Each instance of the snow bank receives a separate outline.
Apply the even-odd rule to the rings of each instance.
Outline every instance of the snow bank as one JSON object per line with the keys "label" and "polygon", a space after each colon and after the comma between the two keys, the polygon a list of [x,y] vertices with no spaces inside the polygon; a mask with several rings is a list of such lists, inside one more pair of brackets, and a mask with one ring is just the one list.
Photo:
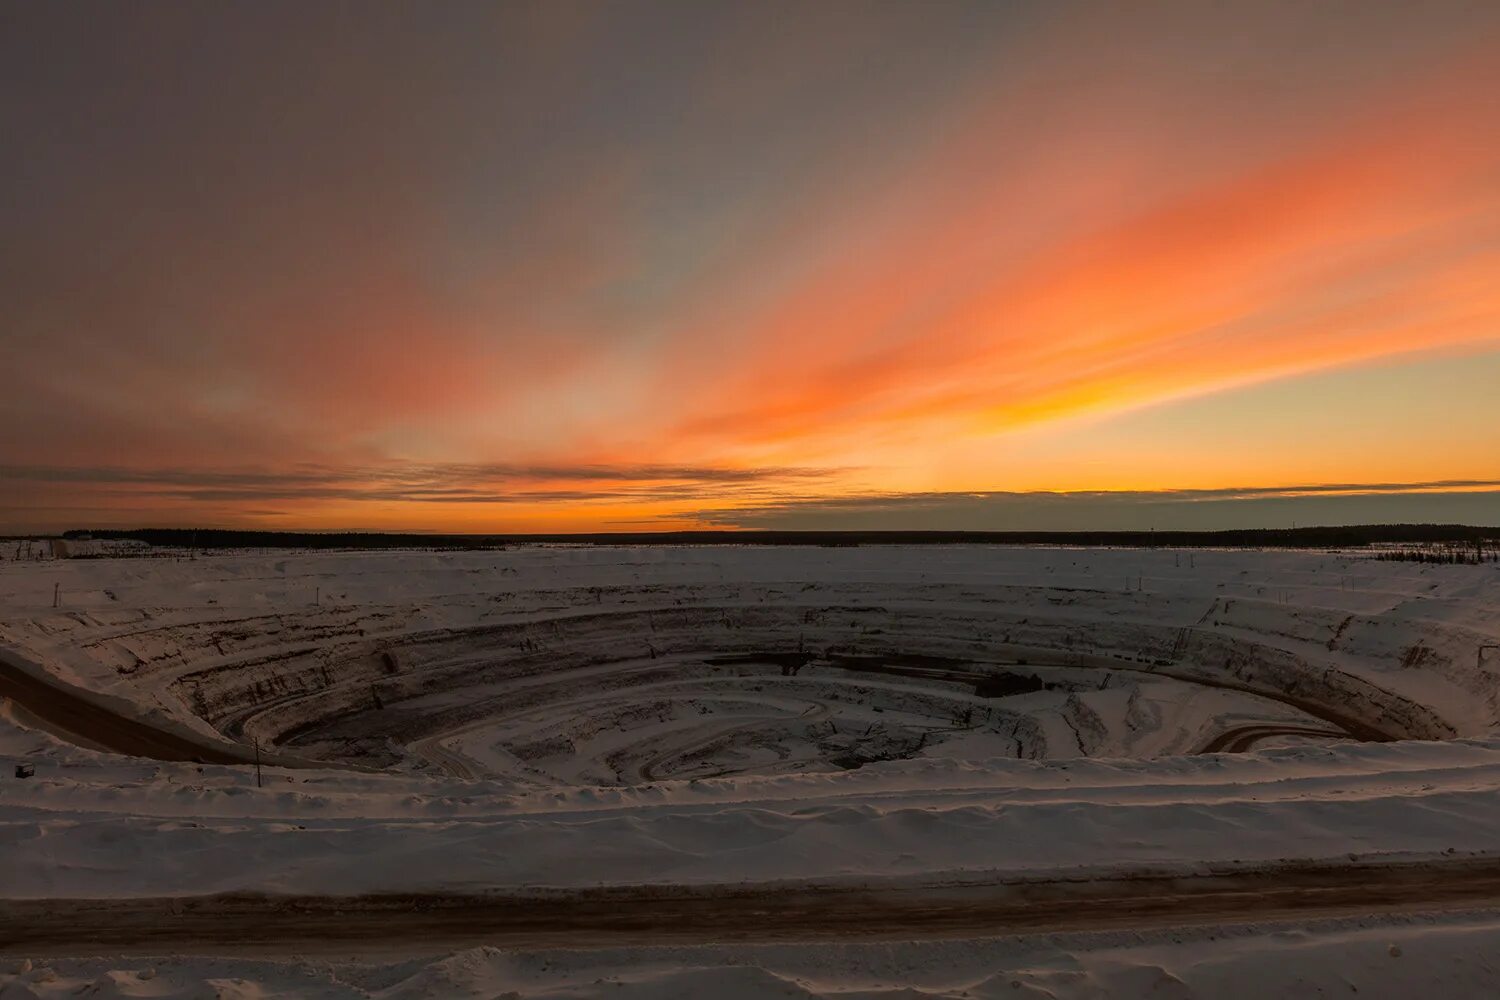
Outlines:
{"label": "snow bank", "polygon": [[1500,969],[1500,914],[1379,918],[1123,933],[1049,935],[965,941],[675,947],[517,952],[478,948],[436,958],[371,961],[354,959],[100,958],[81,960],[18,960],[0,968],[0,998],[137,997],[344,1000],[414,1000],[418,998],[696,1000],[706,995],[729,1000],[868,1000],[1045,997],[1061,1000],[1160,1000],[1259,1000],[1263,997],[1357,996],[1396,1000],[1417,996],[1490,997]]}

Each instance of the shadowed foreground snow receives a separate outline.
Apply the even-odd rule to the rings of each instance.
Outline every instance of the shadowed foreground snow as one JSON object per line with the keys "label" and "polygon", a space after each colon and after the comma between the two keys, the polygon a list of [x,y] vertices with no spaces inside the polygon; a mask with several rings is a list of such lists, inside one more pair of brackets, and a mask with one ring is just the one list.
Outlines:
{"label": "shadowed foreground snow", "polygon": [[121,997],[346,1000],[418,1000],[426,997],[663,1000],[771,1000],[775,998],[1003,998],[1224,1000],[1272,997],[1453,998],[1493,996],[1500,969],[1500,913],[1370,919],[1119,933],[905,943],[677,947],[526,952],[478,948],[439,958],[372,964],[367,960],[109,959],[12,962],[0,979],[0,998]]}

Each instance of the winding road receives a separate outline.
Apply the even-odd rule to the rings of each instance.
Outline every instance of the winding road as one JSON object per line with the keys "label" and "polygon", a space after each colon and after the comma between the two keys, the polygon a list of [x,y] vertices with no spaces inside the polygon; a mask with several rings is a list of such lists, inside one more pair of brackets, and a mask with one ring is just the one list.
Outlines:
{"label": "winding road", "polygon": [[1246,752],[1265,739],[1281,736],[1292,736],[1339,739],[1349,739],[1348,734],[1339,730],[1287,725],[1260,724],[1237,727],[1223,732],[1207,743],[1199,753]]}
{"label": "winding road", "polygon": [[61,681],[45,680],[24,669],[15,656],[5,649],[0,649],[0,699],[11,699],[50,732],[66,740],[118,753],[169,761],[193,761],[217,764],[242,764],[254,762],[254,752],[248,748],[239,750],[158,727],[140,719],[122,715]]}
{"label": "winding road", "polygon": [[[166,729],[134,715],[125,715],[89,696],[87,692],[54,678],[40,678],[14,653],[0,646],[0,701],[10,700],[29,716],[29,721],[65,741],[88,748],[164,761],[183,761],[222,765],[246,765],[258,762],[255,749],[197,736],[188,730]],[[350,762],[310,760],[263,750],[259,755],[260,762],[275,767],[353,770],[368,770]]]}
{"label": "winding road", "polygon": [[[1105,657],[1080,654],[1055,663],[1032,661],[1029,666],[1061,666],[1104,669],[1172,679],[1204,687],[1249,694],[1291,707],[1328,724],[1327,728],[1265,723],[1233,729],[1218,735],[1196,753],[1243,752],[1259,741],[1277,735],[1291,735],[1351,739],[1367,742],[1390,742],[1398,737],[1355,717],[1336,711],[1323,704],[1283,693],[1267,691],[1253,686],[1157,667],[1147,670]],[[978,670],[892,664],[864,657],[843,659],[837,664],[845,669],[973,683],[986,679],[990,674]],[[989,665],[1026,666],[1028,661],[998,661]]]}

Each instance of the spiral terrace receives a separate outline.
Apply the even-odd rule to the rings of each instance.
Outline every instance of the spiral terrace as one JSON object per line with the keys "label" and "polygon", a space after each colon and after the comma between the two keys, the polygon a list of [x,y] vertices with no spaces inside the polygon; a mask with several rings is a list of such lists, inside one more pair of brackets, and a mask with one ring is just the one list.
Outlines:
{"label": "spiral terrace", "polygon": [[[962,549],[933,550],[527,549],[468,555],[374,554],[65,564],[10,578],[14,587],[68,573],[64,608],[8,617],[3,629],[12,648],[190,727],[312,759],[497,778],[518,784],[634,784],[662,779],[849,768],[876,761],[925,756],[980,758],[1150,757],[1311,741],[1445,738],[1485,732],[1500,709],[1482,649],[1492,612],[1471,596],[1496,575],[1493,567],[1391,566],[1348,554]],[[805,581],[778,581],[789,554]]]}

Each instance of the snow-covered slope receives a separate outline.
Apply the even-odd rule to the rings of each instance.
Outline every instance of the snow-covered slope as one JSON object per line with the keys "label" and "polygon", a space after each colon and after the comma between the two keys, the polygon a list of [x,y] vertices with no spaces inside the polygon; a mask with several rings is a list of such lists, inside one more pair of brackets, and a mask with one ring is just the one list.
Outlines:
{"label": "snow-covered slope", "polygon": [[0,969],[0,997],[10,998],[135,997],[333,1000],[682,1000],[1007,1000],[1020,997],[1065,1000],[1261,1000],[1266,997],[1357,997],[1393,1000],[1426,995],[1463,1000],[1493,996],[1500,969],[1500,913],[1441,916],[1347,919],[1300,925],[1281,924],[946,941],[624,948],[519,952],[480,947],[433,959],[310,958],[286,959],[154,957],[28,960]]}

